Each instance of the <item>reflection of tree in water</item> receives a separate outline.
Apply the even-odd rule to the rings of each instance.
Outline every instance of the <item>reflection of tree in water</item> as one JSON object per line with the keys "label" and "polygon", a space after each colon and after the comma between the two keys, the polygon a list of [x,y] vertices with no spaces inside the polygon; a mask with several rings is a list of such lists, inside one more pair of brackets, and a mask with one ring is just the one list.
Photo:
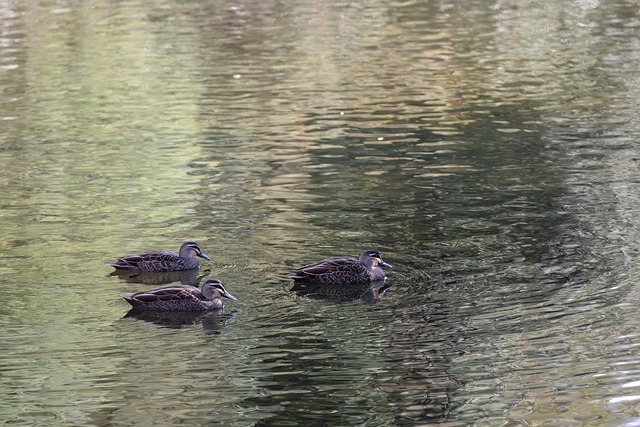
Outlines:
{"label": "reflection of tree in water", "polygon": [[[329,338],[299,334],[291,335],[283,340],[280,333],[272,337],[278,341],[278,353],[274,353],[273,343],[267,343],[263,349],[257,348],[252,351],[269,355],[260,362],[267,366],[258,368],[260,373],[257,384],[260,388],[260,393],[244,399],[237,404],[246,408],[259,408],[263,418],[252,425],[260,426],[303,425],[308,426],[341,425],[365,425],[373,419],[385,419],[384,394],[372,387],[371,376],[362,374],[362,369],[366,368],[370,361],[365,353],[342,348],[345,343],[335,343]],[[312,334],[320,331],[308,330]],[[391,420],[390,412],[386,419]]]}
{"label": "reflection of tree in water", "polygon": [[448,421],[453,404],[453,400],[457,390],[462,386],[452,371],[452,360],[460,356],[458,342],[461,338],[459,326],[448,323],[449,315],[447,307],[436,303],[402,314],[415,318],[394,322],[389,331],[389,342],[382,354],[388,368],[385,372],[376,375],[376,387],[386,393],[387,404],[395,408],[394,425],[406,426],[413,425],[417,422],[439,423]]}
{"label": "reflection of tree in water", "polygon": [[[523,404],[528,381],[539,381],[534,373],[513,375],[510,368],[523,360],[531,360],[526,342],[533,337],[560,329],[559,317],[569,314],[564,302],[555,305],[552,301],[564,301],[564,293],[577,284],[585,290],[585,272],[592,267],[589,262],[581,266],[574,259],[588,260],[577,243],[572,224],[553,218],[529,222],[529,233],[537,244],[536,251],[527,246],[527,255],[514,262],[514,244],[505,236],[479,236],[441,248],[449,250],[449,257],[431,265],[428,272],[420,270],[421,265],[408,262],[403,273],[395,276],[394,295],[406,295],[396,309],[400,319],[389,327],[389,343],[383,354],[389,365],[396,366],[392,371],[376,376],[377,387],[388,394],[388,401],[397,408],[395,425],[413,425],[417,421],[454,423],[479,418],[491,411],[496,415],[518,404]],[[613,304],[619,301],[618,293],[609,291],[606,297]],[[555,349],[562,352],[566,349],[561,345]],[[496,401],[490,407],[485,404],[490,401]]]}

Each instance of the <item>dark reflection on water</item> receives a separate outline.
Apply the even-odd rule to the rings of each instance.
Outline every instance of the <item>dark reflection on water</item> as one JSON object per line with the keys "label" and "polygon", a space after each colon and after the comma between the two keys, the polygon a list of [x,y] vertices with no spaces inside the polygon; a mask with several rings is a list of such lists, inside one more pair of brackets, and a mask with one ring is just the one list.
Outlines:
{"label": "dark reflection on water", "polygon": [[349,286],[339,285],[311,285],[295,282],[291,290],[301,296],[312,299],[332,301],[337,303],[354,301],[359,299],[366,303],[372,304],[377,302],[382,298],[392,285],[384,280],[362,285],[353,285]]}
{"label": "dark reflection on water", "polygon": [[[249,394],[237,402],[240,407],[249,410],[257,407],[260,411],[256,413],[258,425],[281,425],[289,423],[309,423],[313,426],[323,422],[338,425],[351,424],[364,425],[381,421],[386,422],[391,421],[391,413],[383,403],[384,395],[371,387],[371,372],[385,368],[376,361],[378,333],[374,328],[383,313],[356,302],[339,306],[316,301],[308,301],[306,307],[295,308],[288,314],[281,313],[270,321],[262,315],[254,320],[260,321],[261,337],[248,349],[249,357],[258,362],[252,366],[246,365],[236,374],[240,381],[245,378],[255,378],[254,384],[260,392]],[[356,320],[361,317],[368,317],[372,322],[367,326]],[[347,328],[349,321],[354,321],[353,328]]]}
{"label": "dark reflection on water", "polygon": [[122,270],[116,270],[111,272],[109,276],[114,276],[127,283],[137,284],[154,285],[158,286],[175,282],[178,282],[183,285],[189,285],[198,287],[204,277],[210,274],[210,269],[194,269],[190,270],[169,272],[146,272]]}
{"label": "dark reflection on water", "polygon": [[[197,2],[39,3],[37,8],[9,2],[0,7],[0,155],[3,196],[0,205],[0,331],[0,414],[13,424],[132,425],[520,425],[620,425],[637,419],[638,386],[638,228],[638,78],[637,5],[631,2],[489,2],[477,0],[463,3],[370,1],[362,3],[245,1]],[[131,284],[197,283],[205,273],[221,279],[238,299],[225,313],[183,314],[133,313],[117,294],[131,292]],[[358,253],[367,248],[377,248],[393,266],[387,284],[357,289],[294,288],[285,275],[308,260]],[[164,275],[112,274],[103,264],[129,247],[167,247],[186,239],[198,241],[213,261],[198,271]]]}
{"label": "dark reflection on water", "polygon": [[236,316],[236,312],[232,311],[223,315],[223,310],[216,310],[200,312],[178,312],[152,311],[131,309],[123,318],[133,318],[158,325],[163,327],[176,328],[190,327],[201,323],[204,331],[218,331],[224,328],[227,323]]}

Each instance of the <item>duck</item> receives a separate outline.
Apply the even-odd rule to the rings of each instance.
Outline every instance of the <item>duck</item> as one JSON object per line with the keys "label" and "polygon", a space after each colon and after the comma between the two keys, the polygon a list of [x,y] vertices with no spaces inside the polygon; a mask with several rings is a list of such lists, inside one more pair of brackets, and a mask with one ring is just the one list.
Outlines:
{"label": "duck", "polygon": [[300,283],[318,285],[356,285],[387,280],[383,268],[391,268],[391,265],[383,261],[380,253],[376,250],[365,250],[358,259],[351,257],[335,257],[326,259],[301,267],[293,273],[286,276],[295,280],[295,282]]}
{"label": "duck", "polygon": [[191,241],[187,241],[182,244],[178,254],[170,251],[165,251],[159,250],[146,252],[134,255],[125,256],[120,258],[114,262],[105,263],[112,266],[119,270],[128,270],[150,272],[158,272],[179,271],[195,269],[199,268],[199,263],[195,256],[208,260],[211,258],[204,254],[198,244]]}
{"label": "duck", "polygon": [[170,285],[136,293],[132,295],[121,295],[134,309],[160,311],[192,311],[223,310],[224,306],[221,297],[236,301],[238,300],[228,292],[221,281],[217,279],[209,279],[202,285],[201,289],[188,285]]}

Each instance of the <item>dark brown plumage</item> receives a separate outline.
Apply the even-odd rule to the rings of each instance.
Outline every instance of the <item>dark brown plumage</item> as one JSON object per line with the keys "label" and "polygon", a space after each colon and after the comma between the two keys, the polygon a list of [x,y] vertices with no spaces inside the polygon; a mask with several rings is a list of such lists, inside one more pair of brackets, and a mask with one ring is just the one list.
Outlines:
{"label": "dark brown plumage", "polygon": [[114,262],[108,262],[107,264],[122,270],[128,270],[154,272],[181,271],[199,268],[199,262],[195,257],[197,256],[207,260],[211,260],[208,256],[204,254],[196,242],[186,242],[182,244],[179,254],[169,251],[152,251],[123,257]]}
{"label": "dark brown plumage", "polygon": [[374,281],[386,280],[386,276],[382,268],[388,268],[392,266],[384,262],[379,252],[374,250],[368,250],[363,252],[359,259],[348,257],[338,257],[330,258],[304,266],[288,276],[297,282],[311,284],[344,285],[365,284]]}
{"label": "dark brown plumage", "polygon": [[202,286],[202,290],[192,286],[186,285],[171,285],[137,293],[129,296],[123,294],[122,297],[136,309],[163,311],[194,311],[217,310],[222,309],[224,305],[220,297],[224,297],[233,300],[237,299],[227,292],[222,282],[216,279],[209,279]]}

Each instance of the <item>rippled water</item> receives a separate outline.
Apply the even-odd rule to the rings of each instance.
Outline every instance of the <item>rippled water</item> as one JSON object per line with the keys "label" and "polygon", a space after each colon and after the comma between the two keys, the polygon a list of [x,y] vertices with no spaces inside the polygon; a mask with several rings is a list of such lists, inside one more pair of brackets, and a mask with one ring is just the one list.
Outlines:
{"label": "rippled water", "polygon": [[[0,420],[12,425],[222,425],[229,426],[336,425],[639,425],[640,382],[637,265],[639,187],[638,172],[638,5],[625,1],[493,2],[460,2],[161,2],[7,2],[0,6],[0,179],[0,248]],[[220,278],[240,301],[228,303],[224,314],[171,315],[131,313],[119,295],[156,287],[165,277],[114,275],[104,261],[148,249],[177,250],[184,240],[196,240],[212,259],[198,272]],[[356,255],[376,247],[393,266],[385,289],[364,289],[342,296],[297,293],[285,275],[296,267],[332,255]],[[167,277],[187,284],[198,280],[197,273]]]}

